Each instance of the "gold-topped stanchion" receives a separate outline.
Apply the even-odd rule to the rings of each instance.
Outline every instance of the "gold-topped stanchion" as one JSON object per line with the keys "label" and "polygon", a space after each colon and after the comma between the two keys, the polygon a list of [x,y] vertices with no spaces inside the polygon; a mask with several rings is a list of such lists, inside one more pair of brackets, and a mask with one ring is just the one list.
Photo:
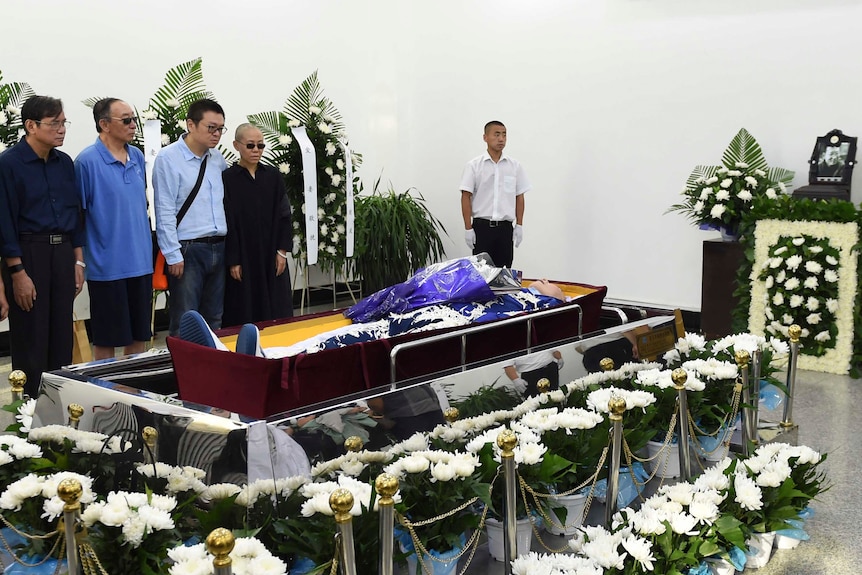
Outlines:
{"label": "gold-topped stanchion", "polygon": [[614,370],[615,366],[613,359],[609,358],[610,357],[606,357],[600,360],[599,365],[602,371],[610,371]]}
{"label": "gold-topped stanchion", "polygon": [[511,429],[506,429],[497,436],[497,444],[501,450],[501,459],[504,475],[503,527],[504,545],[504,575],[512,575],[511,562],[517,558],[516,521],[516,466],[514,456],[514,449],[517,444],[517,437]]}
{"label": "gold-topped stanchion", "polygon": [[21,370],[14,370],[9,374],[8,379],[11,389],[11,398],[13,402],[19,401],[24,399],[24,389],[27,379],[25,372]]}
{"label": "gold-topped stanchion", "polygon": [[213,563],[213,575],[232,575],[232,560],[229,555],[233,551],[235,544],[235,538],[230,530],[223,528],[215,528],[207,537],[205,543],[208,552],[214,556]]}
{"label": "gold-topped stanchion", "polygon": [[537,391],[542,394],[550,391],[551,384],[549,378],[542,378],[537,381]]}
{"label": "gold-topped stanchion", "polygon": [[60,482],[57,487],[57,494],[64,503],[63,516],[65,534],[68,569],[69,574],[78,574],[78,561],[76,531],[78,516],[80,509],[80,499],[83,493],[83,488],[81,484],[77,479],[71,478],[67,478]]}
{"label": "gold-topped stanchion", "polygon": [[364,443],[360,437],[356,436],[351,436],[346,438],[344,442],[344,447],[346,451],[351,452],[357,452],[361,451],[364,447]]}
{"label": "gold-topped stanchion", "polygon": [[756,440],[757,428],[752,429],[751,408],[751,401],[752,401],[748,369],[750,361],[750,355],[748,351],[744,350],[740,350],[735,352],[735,359],[738,366],[740,382],[742,386],[742,415],[741,419],[742,425],[742,454],[746,457],[750,455],[752,445]]}
{"label": "gold-topped stanchion", "polygon": [[80,420],[84,412],[84,408],[80,404],[74,403],[70,403],[67,409],[69,416],[68,426],[74,429],[79,429]]}
{"label": "gold-topped stanchion", "polygon": [[801,331],[801,326],[794,324],[789,327],[788,332],[790,339],[790,355],[786,383],[786,393],[785,402],[782,420],[780,424],[782,428],[790,428],[795,425],[792,420],[792,416],[793,400],[795,392],[795,387],[797,364]]}
{"label": "gold-topped stanchion", "polygon": [[678,449],[681,477],[681,481],[688,481],[691,477],[691,468],[689,450],[689,437],[687,396],[685,385],[687,378],[687,374],[685,370],[681,368],[673,369],[671,376],[678,394],[678,422],[679,426],[678,441]]}
{"label": "gold-topped stanchion", "polygon": [[444,412],[444,417],[447,422],[451,424],[458,420],[460,417],[460,413],[458,408],[452,407],[448,407]]}
{"label": "gold-topped stanchion", "polygon": [[393,575],[393,565],[394,517],[394,496],[399,487],[399,480],[393,475],[382,473],[375,479],[375,488],[378,495],[379,521],[379,536],[380,544],[378,570],[379,575]]}
{"label": "gold-topped stanchion", "polygon": [[346,489],[340,488],[332,492],[329,499],[330,506],[334,513],[338,531],[341,538],[341,551],[342,575],[357,575],[356,567],[354,543],[352,519],[350,512],[354,504],[354,498],[351,492]]}
{"label": "gold-topped stanchion", "polygon": [[622,429],[623,415],[626,409],[626,400],[620,397],[611,397],[608,404],[609,412],[609,419],[612,424],[611,459],[608,465],[608,476],[606,500],[606,524],[610,528],[617,506],[617,495],[619,488],[620,459],[623,439]]}
{"label": "gold-topped stanchion", "polygon": [[144,457],[145,463],[150,464],[157,462],[158,460],[157,444],[158,440],[158,431],[154,428],[150,426],[145,426],[141,433],[144,446]]}

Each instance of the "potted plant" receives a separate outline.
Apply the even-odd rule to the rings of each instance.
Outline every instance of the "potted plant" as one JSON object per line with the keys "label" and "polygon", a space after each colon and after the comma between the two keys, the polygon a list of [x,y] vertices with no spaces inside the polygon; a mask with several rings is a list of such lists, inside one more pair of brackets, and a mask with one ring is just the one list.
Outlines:
{"label": "potted plant", "polygon": [[355,215],[356,250],[353,261],[355,275],[362,278],[364,293],[373,293],[385,287],[404,281],[425,265],[441,260],[445,252],[439,232],[446,233],[444,226],[429,210],[422,195],[411,188],[403,192],[396,192],[391,183],[386,190],[381,190],[379,177],[370,195],[355,197]]}

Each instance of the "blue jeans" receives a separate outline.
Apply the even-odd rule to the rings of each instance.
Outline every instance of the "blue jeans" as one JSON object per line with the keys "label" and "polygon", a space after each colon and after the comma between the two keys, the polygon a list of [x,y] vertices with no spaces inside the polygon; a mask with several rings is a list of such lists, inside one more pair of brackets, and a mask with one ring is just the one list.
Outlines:
{"label": "blue jeans", "polygon": [[181,241],[181,250],[184,260],[184,270],[180,279],[168,274],[170,331],[170,336],[178,336],[180,318],[187,310],[197,310],[213,330],[221,328],[226,273],[224,255],[225,242],[210,244]]}

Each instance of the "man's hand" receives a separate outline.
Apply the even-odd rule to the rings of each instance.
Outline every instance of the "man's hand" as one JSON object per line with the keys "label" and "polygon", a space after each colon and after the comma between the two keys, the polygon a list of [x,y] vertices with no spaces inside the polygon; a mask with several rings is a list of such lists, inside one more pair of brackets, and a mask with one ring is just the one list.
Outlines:
{"label": "man's hand", "polygon": [[9,306],[4,291],[6,290],[0,290],[0,321],[5,320],[8,316],[9,310]]}
{"label": "man's hand", "polygon": [[527,381],[519,377],[513,380],[512,381],[514,387],[519,394],[523,395],[527,388]]}
{"label": "man's hand", "polygon": [[564,364],[564,361],[562,357],[558,358],[555,358],[554,362],[555,361],[556,362],[558,367],[558,371],[562,369]]}
{"label": "man's hand", "polygon": [[465,230],[465,241],[468,248],[472,250],[475,248],[476,240],[476,234],[473,228]]}
{"label": "man's hand", "polygon": [[231,278],[237,281],[242,281],[242,269],[240,265],[229,266],[229,271]]}
{"label": "man's hand", "polygon": [[522,225],[515,224],[513,231],[513,239],[515,247],[519,247],[523,239],[523,229]]}
{"label": "man's hand", "polygon": [[286,259],[276,253],[275,259],[276,257],[276,273],[277,277],[283,274],[286,268]]}
{"label": "man's hand", "polygon": [[85,279],[84,267],[75,264],[75,298],[82,292],[83,287]]}
{"label": "man's hand", "polygon": [[13,294],[15,302],[23,311],[30,311],[35,303],[36,297],[36,291],[35,286],[26,271],[21,271],[12,275],[13,289]]}
{"label": "man's hand", "polygon": [[184,260],[176,264],[168,264],[168,274],[178,279],[182,277],[184,269]]}

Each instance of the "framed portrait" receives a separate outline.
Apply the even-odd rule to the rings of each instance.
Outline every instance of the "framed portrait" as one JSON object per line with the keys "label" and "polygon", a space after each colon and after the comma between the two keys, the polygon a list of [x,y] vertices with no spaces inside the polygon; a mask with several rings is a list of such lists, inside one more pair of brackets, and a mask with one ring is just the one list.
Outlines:
{"label": "framed portrait", "polygon": [[818,137],[810,161],[809,184],[813,185],[820,184],[826,184],[849,187],[855,162],[857,138],[845,135],[839,130],[835,129],[823,136]]}

